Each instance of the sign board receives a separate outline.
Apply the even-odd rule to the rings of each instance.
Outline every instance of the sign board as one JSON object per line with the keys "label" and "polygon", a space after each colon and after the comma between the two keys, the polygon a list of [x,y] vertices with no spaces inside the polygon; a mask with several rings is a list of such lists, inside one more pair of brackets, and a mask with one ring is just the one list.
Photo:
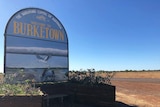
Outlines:
{"label": "sign board", "polygon": [[52,14],[44,10],[37,8],[27,8],[19,11],[14,14],[10,19],[7,24],[5,31],[5,56],[4,60],[5,62],[4,66],[4,70],[6,81],[6,82],[19,83],[23,83],[28,81],[41,82],[45,82],[64,81],[68,79],[66,75],[69,69],[68,67],[69,63],[68,58],[68,40],[66,32],[63,26],[59,20]]}

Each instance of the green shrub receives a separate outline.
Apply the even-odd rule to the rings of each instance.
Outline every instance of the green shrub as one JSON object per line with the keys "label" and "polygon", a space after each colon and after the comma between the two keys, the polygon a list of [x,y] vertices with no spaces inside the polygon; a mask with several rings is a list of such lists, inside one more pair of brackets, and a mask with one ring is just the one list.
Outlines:
{"label": "green shrub", "polygon": [[0,94],[3,95],[7,96],[12,95],[43,95],[43,93],[39,90],[41,89],[33,87],[29,84],[10,84],[4,83],[0,85]]}

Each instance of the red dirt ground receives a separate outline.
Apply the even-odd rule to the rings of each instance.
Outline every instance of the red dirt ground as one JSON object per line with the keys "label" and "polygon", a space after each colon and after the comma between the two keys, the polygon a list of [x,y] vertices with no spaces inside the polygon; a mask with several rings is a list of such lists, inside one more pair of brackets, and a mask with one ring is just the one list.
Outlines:
{"label": "red dirt ground", "polygon": [[[143,75],[143,77],[141,78],[137,76],[138,73],[130,73],[132,74],[132,78],[127,78],[127,74],[130,75],[129,73],[122,73],[124,76],[121,75],[119,71],[119,74],[115,75],[115,77],[110,81],[113,83],[111,84],[116,86],[116,100],[132,106],[143,107],[160,107],[160,78],[158,78],[160,72],[157,72],[157,76],[155,71],[154,73],[156,77],[152,76],[152,78],[150,78],[150,74],[152,73],[148,73],[148,77],[146,72],[145,71],[144,75],[140,73],[139,74]],[[133,76],[135,76],[136,74],[136,77]]]}

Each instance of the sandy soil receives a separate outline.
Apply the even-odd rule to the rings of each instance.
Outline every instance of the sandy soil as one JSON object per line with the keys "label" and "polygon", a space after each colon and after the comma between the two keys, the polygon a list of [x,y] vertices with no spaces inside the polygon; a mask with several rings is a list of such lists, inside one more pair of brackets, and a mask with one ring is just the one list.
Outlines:
{"label": "sandy soil", "polygon": [[[160,78],[158,78],[160,73],[160,72],[157,72],[157,76],[155,72],[151,77],[149,76],[153,73],[138,73],[140,74],[136,73],[138,72],[134,73],[131,72],[131,74],[129,73],[128,72],[126,73],[123,72],[122,74],[116,74],[112,80],[112,85],[115,85],[116,87],[116,101],[118,101],[122,102],[131,106],[144,107],[160,107]],[[132,78],[130,78],[131,75],[132,74]],[[129,75],[128,77],[127,79],[127,75]],[[155,74],[155,78],[154,76]],[[145,75],[142,75],[143,74]],[[137,76],[138,75],[140,76]]]}

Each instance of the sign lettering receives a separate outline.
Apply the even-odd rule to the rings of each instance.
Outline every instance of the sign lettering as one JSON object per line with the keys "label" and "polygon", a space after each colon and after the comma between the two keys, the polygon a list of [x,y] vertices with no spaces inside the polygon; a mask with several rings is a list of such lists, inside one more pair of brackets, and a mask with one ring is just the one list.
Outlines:
{"label": "sign lettering", "polygon": [[34,23],[28,24],[30,23],[25,23],[14,21],[13,28],[14,29],[13,32],[14,35],[18,34],[28,36],[33,36],[41,39],[45,38],[46,39],[57,40],[64,41],[64,35],[62,31],[60,30],[55,29],[53,28],[47,27],[43,24],[38,25]]}

